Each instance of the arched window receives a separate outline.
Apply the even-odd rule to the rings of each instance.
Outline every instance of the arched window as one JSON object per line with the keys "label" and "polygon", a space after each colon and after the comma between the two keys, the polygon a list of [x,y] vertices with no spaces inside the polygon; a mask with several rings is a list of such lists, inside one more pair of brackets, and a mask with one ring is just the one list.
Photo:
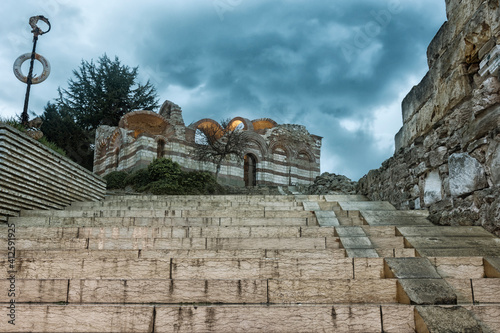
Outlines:
{"label": "arched window", "polygon": [[244,156],[244,178],[245,186],[256,186],[257,184],[257,175],[256,164],[257,164],[255,156],[252,154],[248,154]]}
{"label": "arched window", "polygon": [[160,158],[164,156],[165,145],[165,141],[163,139],[159,139],[157,142],[157,158]]}

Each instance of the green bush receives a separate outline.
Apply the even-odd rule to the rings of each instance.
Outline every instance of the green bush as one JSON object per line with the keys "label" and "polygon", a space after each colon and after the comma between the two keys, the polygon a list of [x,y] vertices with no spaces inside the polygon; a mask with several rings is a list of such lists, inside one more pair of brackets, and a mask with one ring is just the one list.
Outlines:
{"label": "green bush", "polygon": [[186,194],[183,187],[178,185],[177,183],[172,183],[167,180],[160,180],[150,184],[149,188],[149,192],[150,192],[155,195],[181,195]]}
{"label": "green bush", "polygon": [[146,191],[147,187],[151,182],[148,169],[141,169],[139,170],[134,172],[126,177],[124,181],[126,187],[127,186],[132,186],[134,190],[141,192]]}
{"label": "green bush", "polygon": [[107,188],[110,189],[121,189],[125,188],[125,180],[128,175],[126,172],[122,171],[114,171],[104,176],[104,178],[107,182]]}
{"label": "green bush", "polygon": [[180,166],[178,163],[174,162],[170,159],[164,158],[154,159],[148,167],[149,175],[150,180],[152,181],[167,180],[171,182],[178,182],[179,178],[183,172],[182,171]]}
{"label": "green bush", "polygon": [[116,171],[110,173],[104,177],[108,183],[108,189],[122,189],[128,186],[132,186],[135,191],[142,192],[148,192],[155,195],[170,195],[221,194],[225,193],[224,187],[218,184],[212,173],[202,171],[184,172],[178,163],[166,158],[155,159],[146,169],[142,169],[129,174],[122,171]]}

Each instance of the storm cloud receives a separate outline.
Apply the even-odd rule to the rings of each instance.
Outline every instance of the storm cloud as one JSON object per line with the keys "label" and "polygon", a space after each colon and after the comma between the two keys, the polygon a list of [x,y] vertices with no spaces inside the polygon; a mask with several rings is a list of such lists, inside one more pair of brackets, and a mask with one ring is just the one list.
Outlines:
{"label": "storm cloud", "polygon": [[149,80],[157,87],[161,102],[167,99],[181,105],[186,124],[206,117],[217,119],[240,116],[252,119],[267,117],[281,123],[295,123],[305,125],[310,132],[323,137],[321,170],[342,174],[356,180],[391,156],[394,150],[394,136],[401,126],[401,101],[413,85],[417,84],[427,71],[426,48],[446,18],[444,0],[344,0],[340,1],[322,0],[245,0],[123,1],[69,0],[21,1],[5,0],[0,5],[4,18],[1,23],[0,75],[0,115],[9,116],[21,113],[26,88],[12,74],[12,64],[18,56],[31,50],[32,35],[27,22],[31,15],[46,15],[52,23],[52,31],[40,37],[37,51],[52,63],[52,75],[43,83],[32,88],[30,110],[40,115],[47,102],[57,97],[57,87],[65,87],[82,60],[95,60],[105,53],[111,57],[118,56],[123,64],[133,67],[138,66],[141,81]]}

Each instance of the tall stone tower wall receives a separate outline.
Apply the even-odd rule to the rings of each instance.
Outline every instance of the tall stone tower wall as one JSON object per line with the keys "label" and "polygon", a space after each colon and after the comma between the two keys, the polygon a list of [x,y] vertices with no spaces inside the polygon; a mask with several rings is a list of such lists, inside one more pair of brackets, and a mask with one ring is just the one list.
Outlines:
{"label": "tall stone tower wall", "polygon": [[388,200],[400,208],[415,209],[426,208],[430,210],[432,222],[445,225],[482,225],[500,235],[500,86],[499,77],[500,57],[500,8],[498,0],[446,0],[448,22],[443,25],[429,46],[427,52],[429,71],[419,84],[412,89],[402,103],[403,126],[395,137],[396,153],[377,170],[373,170],[360,180],[359,191],[373,199]]}

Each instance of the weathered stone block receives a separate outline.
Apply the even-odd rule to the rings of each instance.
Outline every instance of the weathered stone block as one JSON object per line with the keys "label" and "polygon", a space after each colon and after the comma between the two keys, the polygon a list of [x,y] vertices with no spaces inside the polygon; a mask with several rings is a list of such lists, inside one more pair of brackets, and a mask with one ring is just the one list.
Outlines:
{"label": "weathered stone block", "polygon": [[445,280],[441,279],[400,279],[398,282],[398,301],[403,304],[422,305],[454,304],[457,304],[457,297],[453,289],[449,286]]}
{"label": "weathered stone block", "polygon": [[441,277],[437,272],[435,268],[427,258],[385,258],[385,269],[384,267],[385,276],[389,278],[408,279],[440,279]]}
{"label": "weathered stone block", "polygon": [[500,298],[500,278],[489,278],[487,279],[472,279],[472,287],[474,291],[474,300],[479,303],[497,303]]}
{"label": "weathered stone block", "polygon": [[396,280],[392,279],[374,280],[346,280],[336,279],[334,280],[269,280],[268,284],[269,292],[269,302],[274,303],[314,303],[318,304],[325,303],[396,303]]}
{"label": "weathered stone block", "polygon": [[440,257],[428,258],[432,262],[440,276],[444,278],[462,278],[475,279],[484,277],[483,257],[456,257],[452,258]]}
{"label": "weathered stone block", "polygon": [[414,86],[408,94],[403,100],[402,105],[403,123],[404,123],[417,112],[419,111],[423,104],[427,102],[433,96],[434,90],[434,79],[430,73],[428,72],[421,81],[418,85]]}
{"label": "weathered stone block", "polygon": [[449,178],[450,194],[453,196],[460,196],[488,186],[483,166],[475,159],[464,153],[454,153],[449,158]]}
{"label": "weathered stone block", "polygon": [[287,333],[291,332],[302,333],[310,333],[312,328],[319,332],[327,332],[333,329],[342,332],[382,332],[380,310],[379,306],[333,306],[253,306],[249,312],[248,307],[236,306],[197,306],[195,307],[156,307],[157,313],[155,327],[155,332],[176,332],[180,333],[203,332],[239,333],[254,332],[264,332]]}
{"label": "weathered stone block", "polygon": [[424,194],[423,198],[424,202],[424,205],[428,206],[432,204],[442,200],[443,197],[442,192],[442,181],[438,171],[436,170],[431,172],[427,175],[425,179]]}
{"label": "weathered stone block", "polygon": [[414,306],[397,306],[383,305],[381,308],[383,324],[383,328],[382,332],[393,333],[415,333],[414,316]]}
{"label": "weathered stone block", "polygon": [[438,167],[447,161],[445,157],[448,151],[447,147],[441,146],[433,150],[429,153],[429,162],[431,167],[434,168]]}
{"label": "weathered stone block", "polygon": [[175,280],[168,279],[164,280],[153,279],[149,280],[139,279],[132,280],[71,280],[69,286],[68,303],[174,303],[267,303],[267,284],[266,280]]}
{"label": "weathered stone block", "polygon": [[130,332],[150,332],[153,324],[153,306],[121,305],[109,305],[105,306],[87,305],[38,305],[16,304],[16,310],[18,314],[29,314],[16,318],[15,325],[5,324],[0,325],[0,332],[32,332],[65,333],[69,331],[78,332],[98,333],[107,332],[113,333]]}
{"label": "weathered stone block", "polygon": [[456,306],[452,307],[428,306],[415,306],[415,314],[416,332],[459,332],[482,333],[483,331],[477,320],[473,317],[471,313],[464,308]]}

